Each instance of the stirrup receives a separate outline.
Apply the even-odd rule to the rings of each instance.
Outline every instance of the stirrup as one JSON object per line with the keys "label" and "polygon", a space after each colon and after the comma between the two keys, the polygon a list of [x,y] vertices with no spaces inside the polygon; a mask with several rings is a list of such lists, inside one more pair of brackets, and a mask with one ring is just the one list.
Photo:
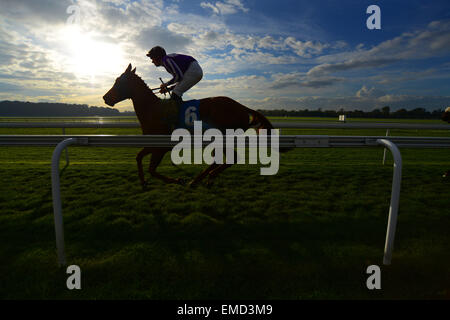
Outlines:
{"label": "stirrup", "polygon": [[172,99],[176,101],[182,101],[182,98],[176,94],[174,93],[172,93],[171,98]]}
{"label": "stirrup", "polygon": [[171,98],[171,100],[175,101],[176,104],[179,108],[183,103],[183,102],[182,98],[174,93],[172,93]]}

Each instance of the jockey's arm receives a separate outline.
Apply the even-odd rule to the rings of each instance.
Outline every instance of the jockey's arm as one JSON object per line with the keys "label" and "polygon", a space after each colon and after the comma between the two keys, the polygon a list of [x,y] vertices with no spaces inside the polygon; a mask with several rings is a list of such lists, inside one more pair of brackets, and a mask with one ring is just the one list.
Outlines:
{"label": "jockey's arm", "polygon": [[166,83],[167,86],[179,82],[183,77],[181,69],[179,67],[173,59],[169,57],[168,56],[164,62],[164,67],[165,65],[166,69],[173,77],[171,80]]}

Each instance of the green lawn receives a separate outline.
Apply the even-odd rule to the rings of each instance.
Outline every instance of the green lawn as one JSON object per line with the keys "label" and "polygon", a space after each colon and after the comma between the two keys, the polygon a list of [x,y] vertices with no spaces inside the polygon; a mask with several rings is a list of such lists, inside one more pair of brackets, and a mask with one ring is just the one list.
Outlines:
{"label": "green lawn", "polygon": [[[382,265],[392,179],[392,161],[389,154],[386,166],[381,165],[383,148],[335,149],[296,149],[281,155],[279,173],[273,176],[259,176],[259,166],[239,165],[226,170],[211,188],[202,185],[193,189],[150,179],[149,191],[143,192],[138,182],[135,162],[136,148],[105,148],[69,147],[70,165],[62,171],[61,184],[67,260],[82,269],[82,291],[66,289],[66,270],[57,266],[51,190],[50,167],[52,148],[0,147],[0,298],[5,299],[450,299],[450,211],[448,204],[450,181],[440,177],[450,166],[450,150],[401,149],[404,165],[398,223],[392,265]],[[169,153],[157,171],[170,176],[193,178],[205,165],[171,165]],[[366,268],[373,263],[381,267],[381,290],[371,291],[366,288]],[[139,134],[139,129],[67,129],[66,134]],[[0,134],[61,134],[59,129],[1,129]],[[342,134],[340,130],[293,130],[288,134]],[[385,135],[375,130],[350,130],[343,134]],[[397,134],[445,136],[446,132],[401,132]]]}

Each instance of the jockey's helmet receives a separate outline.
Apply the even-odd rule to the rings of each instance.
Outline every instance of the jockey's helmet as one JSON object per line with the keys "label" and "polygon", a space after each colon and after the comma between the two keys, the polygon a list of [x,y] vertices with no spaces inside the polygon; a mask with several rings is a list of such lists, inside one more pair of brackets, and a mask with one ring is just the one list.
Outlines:
{"label": "jockey's helmet", "polygon": [[153,59],[154,58],[161,58],[165,56],[166,55],[166,51],[162,47],[158,46],[154,46],[147,54],[147,56]]}

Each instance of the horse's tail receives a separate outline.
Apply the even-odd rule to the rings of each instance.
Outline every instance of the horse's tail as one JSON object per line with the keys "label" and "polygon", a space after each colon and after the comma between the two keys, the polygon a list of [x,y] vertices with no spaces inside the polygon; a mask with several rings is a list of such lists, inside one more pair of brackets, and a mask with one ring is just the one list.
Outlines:
{"label": "horse's tail", "polygon": [[450,123],[450,107],[447,107],[442,115],[442,120]]}
{"label": "horse's tail", "polygon": [[257,111],[256,111],[249,109],[250,120],[249,123],[250,128],[254,128],[259,134],[259,130],[264,129],[271,130],[269,129],[274,129],[273,125],[270,122],[264,115]]}
{"label": "horse's tail", "polygon": [[[255,128],[258,134],[261,129],[268,129],[266,130],[274,129],[273,125],[270,122],[264,115],[257,111],[256,111],[249,109],[250,111],[250,128]],[[281,147],[283,148],[279,148],[279,151],[283,153],[289,151],[293,149],[293,147]],[[267,133],[270,134],[270,132]]]}

